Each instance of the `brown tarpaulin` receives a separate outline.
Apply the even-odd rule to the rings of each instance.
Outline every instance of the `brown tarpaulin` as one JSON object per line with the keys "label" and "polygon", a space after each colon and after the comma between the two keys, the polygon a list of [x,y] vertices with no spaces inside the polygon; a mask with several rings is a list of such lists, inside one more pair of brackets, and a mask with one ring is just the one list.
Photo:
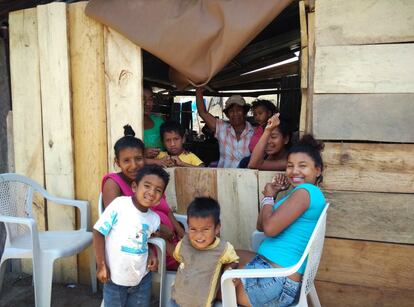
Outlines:
{"label": "brown tarpaulin", "polygon": [[197,85],[204,85],[235,56],[278,15],[290,4],[293,0],[91,0],[86,8],[86,14],[109,26],[122,34],[136,44],[159,58],[170,65],[170,77],[181,90],[188,84]]}

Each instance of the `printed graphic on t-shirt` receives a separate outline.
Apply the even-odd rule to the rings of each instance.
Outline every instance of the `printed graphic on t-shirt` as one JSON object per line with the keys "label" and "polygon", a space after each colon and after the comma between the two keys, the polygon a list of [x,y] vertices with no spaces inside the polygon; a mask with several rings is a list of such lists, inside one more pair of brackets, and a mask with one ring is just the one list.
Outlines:
{"label": "printed graphic on t-shirt", "polygon": [[142,229],[136,229],[136,231],[134,235],[128,237],[128,241],[127,244],[129,245],[121,245],[121,251],[132,254],[143,254],[148,252],[148,248],[147,246],[149,234],[149,225],[145,224],[142,224]]}

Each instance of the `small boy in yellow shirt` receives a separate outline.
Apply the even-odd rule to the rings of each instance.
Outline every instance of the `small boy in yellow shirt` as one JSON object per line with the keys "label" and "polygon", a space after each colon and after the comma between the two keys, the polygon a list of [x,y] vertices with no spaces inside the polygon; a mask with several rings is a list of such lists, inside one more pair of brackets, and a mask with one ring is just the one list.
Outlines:
{"label": "small boy in yellow shirt", "polygon": [[190,204],[187,209],[188,232],[177,245],[173,254],[175,259],[180,263],[172,289],[171,295],[173,306],[177,305],[181,307],[211,307],[215,299],[219,284],[220,276],[223,270],[233,268],[237,268],[239,259],[232,245],[218,237],[220,230],[220,207],[217,201],[208,197],[197,197]]}
{"label": "small boy in yellow shirt", "polygon": [[203,167],[204,165],[203,161],[201,160],[194,154],[185,150],[183,146],[185,141],[184,130],[178,122],[170,120],[163,123],[160,127],[160,135],[166,151],[161,151],[155,159],[164,161],[160,161],[163,166],[172,167]]}

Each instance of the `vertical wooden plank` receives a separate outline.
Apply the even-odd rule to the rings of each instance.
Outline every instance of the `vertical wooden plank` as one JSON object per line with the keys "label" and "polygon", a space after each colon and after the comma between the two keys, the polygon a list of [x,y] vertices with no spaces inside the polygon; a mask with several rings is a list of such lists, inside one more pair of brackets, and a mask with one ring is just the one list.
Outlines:
{"label": "vertical wooden plank", "polygon": [[165,170],[169,173],[170,177],[170,180],[168,185],[165,191],[166,199],[169,206],[173,212],[177,212],[178,207],[177,202],[176,190],[175,181],[175,168],[168,168]]}
{"label": "vertical wooden plank", "polygon": [[306,47],[302,49],[300,55],[300,62],[301,68],[300,72],[301,80],[301,89],[309,88],[308,87],[308,67],[309,63],[308,52],[308,47]]}
{"label": "vertical wooden plank", "polygon": [[302,136],[306,133],[307,119],[307,108],[308,110],[307,103],[307,99],[308,95],[307,93],[307,89],[301,89],[301,108],[300,112],[299,129],[299,133],[300,137]]}
{"label": "vertical wooden plank", "polygon": [[305,5],[304,1],[300,1],[299,4],[299,9],[300,25],[301,43],[301,47],[302,49],[308,46],[308,38],[307,27],[306,14]]}
{"label": "vertical wooden plank", "polygon": [[313,104],[314,84],[315,62],[315,13],[308,13],[308,76],[307,80],[308,88],[307,95],[306,122],[306,130],[305,128],[306,133],[313,133]]}
{"label": "vertical wooden plank", "polygon": [[178,209],[178,213],[182,214],[186,214],[188,204],[197,196],[209,196],[215,199],[218,199],[217,184],[217,170],[210,168],[175,168],[175,184],[177,200]]}
{"label": "vertical wooden plank", "polygon": [[[70,47],[71,81],[72,88],[73,120],[75,159],[75,195],[77,199],[88,200],[91,207],[90,211],[92,224],[98,219],[98,196],[100,192],[100,182],[102,177],[107,171],[107,146],[106,123],[104,55],[103,34],[103,25],[86,16],[84,12],[87,2],[80,2],[68,6],[68,23]],[[90,282],[88,250],[78,255],[79,283],[86,283]]]}
{"label": "vertical wooden plank", "polygon": [[221,208],[221,236],[226,240],[233,244],[236,248],[249,249],[251,245],[250,242],[251,233],[256,229],[256,224],[258,213],[258,171],[246,169],[217,169],[217,192],[218,198]]}
{"label": "vertical wooden plank", "polygon": [[[43,154],[41,100],[39,65],[39,54],[37,36],[37,22],[36,9],[28,9],[10,13],[9,17],[10,33],[10,61],[11,89],[14,119],[13,124],[14,147],[15,159],[15,171],[29,177],[42,185],[44,184],[44,175]],[[33,210],[33,214],[37,222],[38,230],[45,230],[45,212],[43,199],[35,198]]]}
{"label": "vertical wooden plank", "polygon": [[141,49],[117,32],[110,28],[105,27],[104,34],[105,56],[106,93],[107,97],[107,121],[108,143],[108,169],[114,172],[114,155],[113,146],[118,139],[123,136],[123,125],[130,124],[133,128],[137,137],[142,139],[143,135],[143,115],[142,92],[142,81],[143,77]]}
{"label": "vertical wooden plank", "polygon": [[[74,170],[70,91],[68,45],[66,14],[66,3],[53,3],[46,5],[37,6],[38,22],[38,33],[40,65],[43,129],[44,143],[43,141],[46,185],[47,190],[52,194],[69,198],[74,198]],[[63,206],[49,203],[47,208],[48,220],[48,229],[53,230],[71,230],[75,228],[75,211],[73,207]],[[62,282],[77,282],[77,273],[76,256],[71,256],[57,261],[54,270],[54,280]]]}

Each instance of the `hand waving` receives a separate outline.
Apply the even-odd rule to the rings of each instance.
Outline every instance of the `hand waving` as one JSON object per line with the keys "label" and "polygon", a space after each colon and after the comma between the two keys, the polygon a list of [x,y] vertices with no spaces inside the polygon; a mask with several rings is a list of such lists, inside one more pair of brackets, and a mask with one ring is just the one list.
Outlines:
{"label": "hand waving", "polygon": [[267,124],[265,128],[265,130],[272,131],[280,124],[280,120],[279,117],[280,113],[277,113],[268,119],[268,120]]}

